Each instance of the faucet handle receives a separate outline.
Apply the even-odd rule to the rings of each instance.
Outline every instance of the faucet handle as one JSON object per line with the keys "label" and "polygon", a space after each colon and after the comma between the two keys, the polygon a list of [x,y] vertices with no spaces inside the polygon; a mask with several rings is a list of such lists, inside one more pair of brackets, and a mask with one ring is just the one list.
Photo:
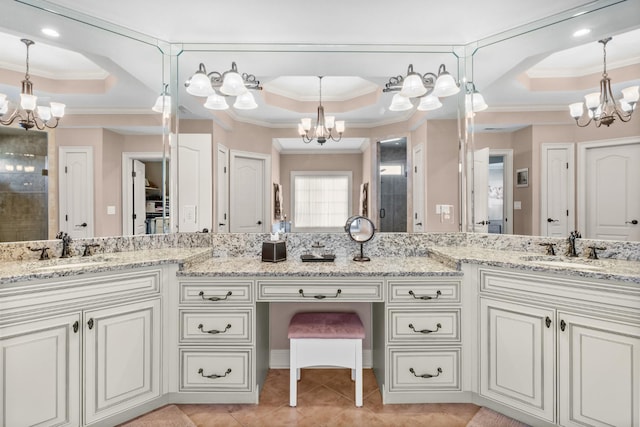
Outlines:
{"label": "faucet handle", "polygon": [[49,252],[48,253],[49,247],[44,246],[46,247],[38,248],[27,247],[32,251],[36,252],[40,251],[40,255],[39,260],[46,260],[50,259]]}
{"label": "faucet handle", "polygon": [[540,246],[545,246],[546,248],[546,255],[555,255],[555,252],[554,247],[557,245],[554,243],[549,242],[545,242],[543,243],[539,243]]}
{"label": "faucet handle", "polygon": [[597,251],[600,250],[605,250],[608,248],[604,247],[592,246],[588,246],[589,252],[587,256],[588,259],[598,259]]}

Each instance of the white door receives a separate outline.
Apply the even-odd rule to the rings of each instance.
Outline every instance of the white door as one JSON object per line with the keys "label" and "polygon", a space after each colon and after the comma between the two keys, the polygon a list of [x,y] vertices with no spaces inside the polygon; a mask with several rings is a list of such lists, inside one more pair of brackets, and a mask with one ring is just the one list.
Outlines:
{"label": "white door", "polygon": [[414,167],[413,172],[413,192],[412,196],[413,204],[413,213],[412,217],[413,223],[413,232],[422,232],[426,229],[425,210],[425,182],[424,159],[424,154],[422,145],[419,145],[413,148],[413,163]]}
{"label": "white door", "polygon": [[267,170],[265,156],[254,154],[231,151],[230,196],[230,232],[263,232],[268,229],[265,220],[269,218],[265,194],[269,194],[267,184]]}
{"label": "white door", "polygon": [[94,200],[93,177],[93,147],[60,147],[59,167],[60,203],[59,212],[60,230],[67,233],[73,238],[88,238],[94,236]]}
{"label": "white door", "polygon": [[3,396],[0,400],[0,424],[7,426],[65,426],[74,427],[80,425],[80,349],[79,326],[80,314],[75,313],[0,328],[0,384]]}
{"label": "white door", "polygon": [[574,144],[542,144],[541,163],[541,222],[540,226],[541,234],[545,236],[562,237],[567,237],[570,231],[575,230],[574,185]]}
{"label": "white door", "polygon": [[146,195],[145,186],[146,168],[144,163],[138,160],[133,160],[132,168],[133,170],[133,186],[132,190],[133,198],[133,235],[146,234]]}
{"label": "white door", "polygon": [[160,313],[160,300],[154,300],[134,303],[121,306],[85,312],[83,329],[85,334],[84,344],[85,366],[85,423],[89,424],[101,418],[115,414],[129,408],[135,407],[160,395],[160,326],[158,322]]}
{"label": "white door", "polygon": [[217,231],[220,233],[225,233],[229,232],[229,150],[224,146],[218,143],[217,160],[217,168],[216,172],[217,180],[217,196],[216,200],[217,224]]}
{"label": "white door", "polygon": [[468,200],[472,201],[470,208],[472,211],[468,216],[468,220],[474,222],[471,228],[473,232],[487,233],[489,224],[488,211],[488,197],[489,187],[488,183],[489,167],[489,162],[490,148],[485,148],[480,150],[476,150],[473,154],[473,163],[469,157],[468,166],[473,165],[473,171],[468,173],[468,176],[473,176],[473,187],[470,186],[471,194]]}
{"label": "white door", "polygon": [[585,237],[610,240],[625,240],[636,241],[640,240],[640,142],[631,144],[602,146],[586,149],[584,177],[585,181],[584,199],[586,208],[585,213]]}
{"label": "white door", "polygon": [[549,421],[554,422],[555,390],[555,352],[554,313],[551,309],[527,306],[510,302],[481,298],[480,350],[481,368],[481,395]]}
{"label": "white door", "polygon": [[[177,193],[173,200],[177,197],[178,207],[177,211],[178,217],[178,232],[192,232],[201,231],[205,228],[212,231],[212,166],[211,135],[207,134],[179,134],[177,144],[172,144],[173,147],[178,146],[177,161],[172,161],[172,165],[177,163],[177,174],[172,174],[177,177]],[[177,158],[172,154],[173,159]]]}
{"label": "white door", "polygon": [[628,325],[560,312],[557,317],[561,323],[559,332],[559,414],[560,424],[564,426],[640,426],[640,351],[640,332],[637,326]]}

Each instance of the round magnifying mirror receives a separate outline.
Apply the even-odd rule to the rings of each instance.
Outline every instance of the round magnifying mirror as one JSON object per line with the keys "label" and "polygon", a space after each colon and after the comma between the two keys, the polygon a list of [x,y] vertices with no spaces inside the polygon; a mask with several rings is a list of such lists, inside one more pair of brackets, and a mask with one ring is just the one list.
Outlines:
{"label": "round magnifying mirror", "polygon": [[370,261],[370,257],[365,257],[363,253],[363,244],[371,240],[375,233],[375,228],[373,222],[368,218],[361,216],[352,216],[347,221],[345,225],[345,230],[353,241],[360,243],[360,255],[353,257],[354,261]]}

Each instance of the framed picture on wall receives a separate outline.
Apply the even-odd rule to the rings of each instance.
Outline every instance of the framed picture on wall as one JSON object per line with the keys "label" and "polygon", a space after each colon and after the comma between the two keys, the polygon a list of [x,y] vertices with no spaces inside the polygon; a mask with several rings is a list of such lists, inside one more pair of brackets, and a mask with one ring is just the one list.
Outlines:
{"label": "framed picture on wall", "polygon": [[522,169],[517,169],[516,172],[516,186],[519,187],[528,187],[529,183],[529,172],[528,168],[524,168]]}

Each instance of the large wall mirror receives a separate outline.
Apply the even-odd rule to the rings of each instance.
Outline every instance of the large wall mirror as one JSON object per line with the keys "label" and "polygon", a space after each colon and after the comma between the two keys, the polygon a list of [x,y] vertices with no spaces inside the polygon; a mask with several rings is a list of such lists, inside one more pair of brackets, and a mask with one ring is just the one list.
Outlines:
{"label": "large wall mirror", "polygon": [[[565,236],[576,227],[590,238],[587,196],[595,189],[616,200],[631,202],[638,187],[629,186],[630,197],[606,191],[613,179],[599,180],[585,166],[597,150],[638,145],[640,119],[601,127],[578,128],[568,114],[567,105],[578,100],[601,79],[602,53],[597,39],[613,35],[608,47],[610,72],[617,97],[621,88],[639,84],[637,2],[621,1],[574,2],[561,8],[549,4],[503,16],[476,28],[472,13],[455,17],[467,36],[459,45],[432,35],[421,25],[403,25],[408,33],[328,31],[310,34],[306,26],[292,20],[282,34],[265,18],[236,33],[227,25],[201,27],[179,9],[165,32],[158,30],[162,8],[145,12],[144,23],[134,12],[118,17],[109,12],[118,5],[86,5],[81,14],[71,0],[8,2],[0,19],[3,55],[0,71],[0,92],[16,101],[24,74],[24,37],[36,41],[30,53],[32,79],[40,99],[66,103],[67,113],[58,128],[40,133],[46,138],[47,154],[23,153],[43,157],[37,182],[18,177],[17,166],[0,159],[1,176],[9,176],[0,193],[27,183],[46,196],[46,231],[29,235],[18,222],[26,217],[19,212],[3,216],[10,225],[1,234],[4,241],[50,238],[64,226],[79,237],[142,234],[175,231],[252,232],[325,230],[365,211],[379,230],[415,232],[462,231]],[[390,108],[397,92],[382,92],[384,86],[414,71],[427,77],[446,70],[460,82],[460,94],[441,98],[438,110],[416,97]],[[219,98],[189,94],[185,85],[197,73],[215,77],[233,69],[259,82],[261,90],[249,90],[254,100],[232,94]],[[327,115],[345,123],[341,141],[304,142],[297,128],[307,117],[315,127],[320,101]],[[296,203],[314,203],[305,194],[301,183],[326,187],[325,194],[340,194],[344,218],[338,221],[311,208],[302,221],[295,216],[305,210]],[[93,190],[86,214],[90,221],[72,219],[63,226],[62,192],[71,195]],[[91,183],[77,175],[65,182],[60,174],[61,157],[92,159]],[[563,156],[571,160],[565,192],[557,192],[551,165]],[[473,115],[466,114],[465,96],[478,90],[490,107]],[[165,87],[171,99],[161,115],[150,110]],[[606,238],[640,240],[610,227],[593,235]],[[631,224],[636,214],[615,208],[611,217]],[[583,40],[570,37],[581,26],[592,28]],[[45,26],[57,29],[61,36],[53,39],[40,33]],[[543,77],[565,64],[563,78]],[[370,5],[370,15],[386,12]],[[640,170],[632,158],[630,171]],[[262,14],[278,13],[267,8]]]}

